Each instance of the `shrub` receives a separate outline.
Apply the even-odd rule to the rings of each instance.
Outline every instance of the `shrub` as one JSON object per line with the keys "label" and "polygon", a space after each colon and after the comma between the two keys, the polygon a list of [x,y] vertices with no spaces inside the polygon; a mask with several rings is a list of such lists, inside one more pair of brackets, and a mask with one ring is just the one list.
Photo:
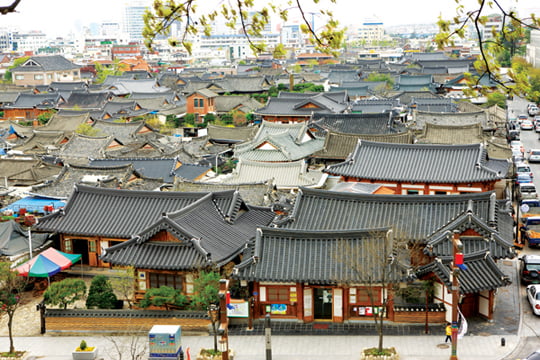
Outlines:
{"label": "shrub", "polygon": [[112,286],[108,279],[103,275],[99,275],[94,277],[91,283],[86,302],[86,307],[89,308],[96,307],[100,309],[111,309],[116,308],[117,298],[113,291]]}

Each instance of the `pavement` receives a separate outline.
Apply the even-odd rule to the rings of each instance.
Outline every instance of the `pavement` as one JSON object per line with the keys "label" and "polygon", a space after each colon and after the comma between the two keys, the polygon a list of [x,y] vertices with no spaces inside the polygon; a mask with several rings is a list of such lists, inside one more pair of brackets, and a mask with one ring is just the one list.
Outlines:
{"label": "pavement", "polygon": [[[322,326],[315,324],[301,324],[272,321],[271,360],[324,359],[346,360],[359,359],[362,348],[376,347],[378,343],[375,328],[367,322]],[[460,360],[504,360],[518,347],[522,311],[516,261],[503,260],[497,265],[513,280],[510,286],[499,289],[496,298],[494,318],[491,322],[480,318],[468,319],[469,328],[467,334],[457,343],[457,355]],[[15,350],[26,350],[25,359],[71,360],[71,352],[84,339],[89,346],[97,346],[99,350],[99,358],[136,360],[132,355],[138,349],[146,350],[147,336],[133,336],[129,337],[111,336],[89,333],[88,336],[59,336],[49,335],[14,338]],[[451,346],[444,343],[445,334],[443,325],[430,325],[428,335],[423,324],[388,324],[385,328],[384,347],[395,347],[402,360],[441,360],[450,358]],[[267,360],[266,345],[262,324],[255,324],[254,331],[247,331],[241,326],[230,327],[229,346],[234,352],[236,360]],[[182,336],[182,345],[185,352],[190,354],[190,358],[194,359],[199,349],[213,347],[213,336]],[[9,350],[9,338],[3,335],[0,339],[0,351]],[[137,360],[147,359],[145,355]]]}

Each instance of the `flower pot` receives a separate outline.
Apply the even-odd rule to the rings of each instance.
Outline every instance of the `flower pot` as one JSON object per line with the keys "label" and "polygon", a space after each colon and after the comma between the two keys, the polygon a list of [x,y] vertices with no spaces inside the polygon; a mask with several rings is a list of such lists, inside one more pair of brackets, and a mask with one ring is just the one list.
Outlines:
{"label": "flower pot", "polygon": [[73,360],[93,360],[97,357],[98,351],[96,347],[93,347],[92,350],[80,351],[76,350],[72,352],[72,356]]}
{"label": "flower pot", "polygon": [[[219,360],[223,359],[221,354],[217,355],[212,355],[207,352],[207,349],[201,349],[196,357],[196,360]],[[233,360],[234,356],[234,354],[233,350],[229,348],[229,355],[228,359]]]}
{"label": "flower pot", "polygon": [[362,350],[360,360],[399,360],[399,355],[396,351],[395,348],[391,347],[393,348],[383,348],[390,354],[384,355],[373,355],[368,351],[372,349],[364,349]]}

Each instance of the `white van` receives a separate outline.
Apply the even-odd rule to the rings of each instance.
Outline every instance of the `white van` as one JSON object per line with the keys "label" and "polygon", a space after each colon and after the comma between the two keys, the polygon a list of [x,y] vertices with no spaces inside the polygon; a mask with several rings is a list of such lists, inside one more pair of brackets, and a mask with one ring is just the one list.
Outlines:
{"label": "white van", "polygon": [[536,190],[535,185],[532,183],[520,183],[517,190],[518,194],[517,194],[519,201],[523,200],[524,199],[537,199],[538,196]]}

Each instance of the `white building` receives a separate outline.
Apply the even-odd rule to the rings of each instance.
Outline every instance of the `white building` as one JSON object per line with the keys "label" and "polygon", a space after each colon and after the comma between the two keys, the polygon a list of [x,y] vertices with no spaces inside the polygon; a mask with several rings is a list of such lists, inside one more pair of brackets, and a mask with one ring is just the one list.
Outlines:
{"label": "white building", "polygon": [[527,46],[526,57],[527,62],[533,65],[532,66],[536,68],[540,68],[540,30],[532,30],[530,36],[530,42]]}
{"label": "white building", "polygon": [[48,46],[48,42],[46,34],[40,31],[32,31],[28,32],[14,32],[12,35],[12,50],[20,52],[28,51],[37,52],[38,49]]}
{"label": "white building", "polygon": [[124,17],[124,30],[132,41],[142,41],[142,31],[144,27],[143,15],[151,3],[147,0],[139,0],[135,1],[131,1],[125,6]]}
{"label": "white building", "polygon": [[385,36],[384,26],[383,22],[378,19],[374,17],[372,18],[365,19],[361,26],[358,29],[358,40],[363,43],[367,45],[372,45],[384,40]]}

